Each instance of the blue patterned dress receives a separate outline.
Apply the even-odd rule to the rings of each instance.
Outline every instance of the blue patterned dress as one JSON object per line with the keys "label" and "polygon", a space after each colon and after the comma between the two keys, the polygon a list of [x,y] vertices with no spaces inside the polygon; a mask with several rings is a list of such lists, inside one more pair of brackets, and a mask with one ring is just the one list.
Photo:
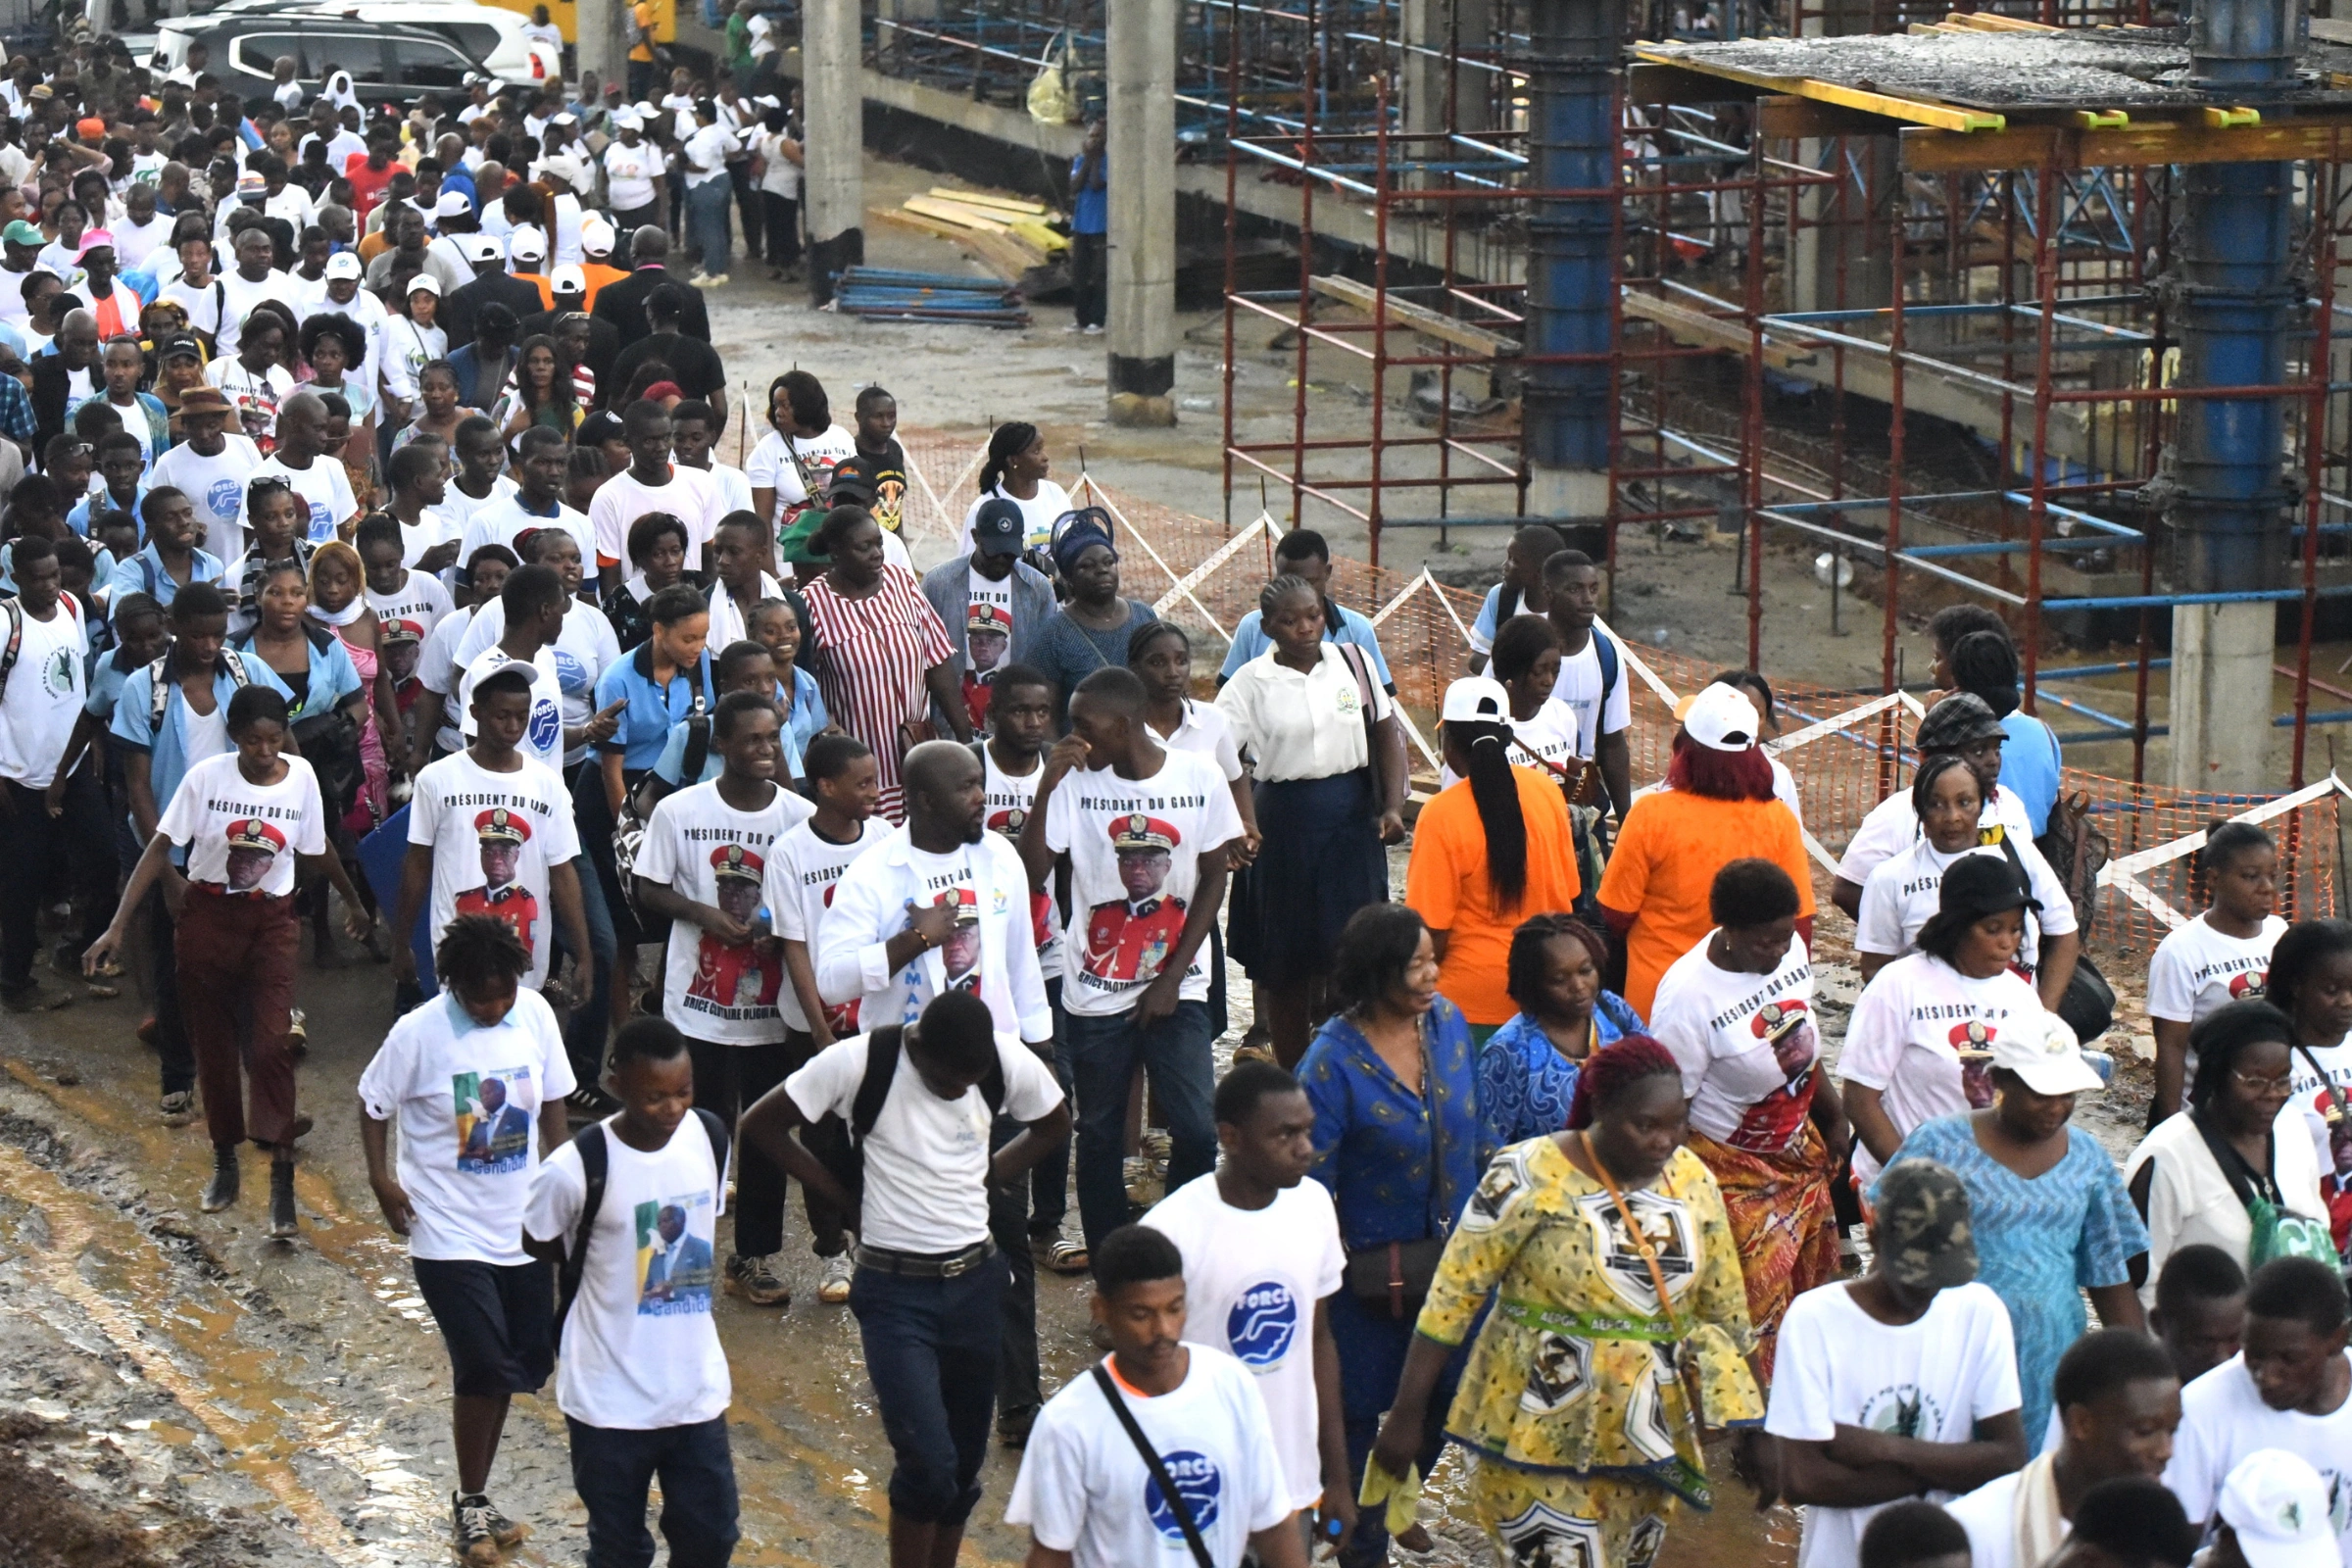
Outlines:
{"label": "blue patterned dress", "polygon": [[[1491,1142],[1496,1149],[1563,1129],[1579,1074],[1579,1064],[1562,1056],[1533,1015],[1523,1011],[1489,1035],[1478,1062],[1478,1102]],[[1604,989],[1597,996],[1592,1014],[1595,1050],[1605,1048],[1628,1034],[1647,1034],[1646,1025],[1621,997]]]}
{"label": "blue patterned dress", "polygon": [[2149,1238],[2114,1162],[2091,1134],[2070,1125],[2068,1152],[2050,1171],[2029,1181],[1990,1156],[1977,1144],[1970,1112],[1933,1119],[1912,1130],[1888,1164],[1922,1156],[1951,1168],[1969,1194],[1982,1281],[1998,1294],[2010,1312],[2017,1353],[2023,1419],[2030,1456],[2039,1451],[2052,1409],[2052,1379],[2061,1353],[2089,1327],[2082,1290],[2128,1283],[2130,1259],[2149,1250]]}

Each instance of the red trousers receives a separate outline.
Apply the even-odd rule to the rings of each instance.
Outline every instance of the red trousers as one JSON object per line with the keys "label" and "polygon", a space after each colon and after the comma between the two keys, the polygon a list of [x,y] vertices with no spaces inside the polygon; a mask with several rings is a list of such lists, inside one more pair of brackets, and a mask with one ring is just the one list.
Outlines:
{"label": "red trousers", "polygon": [[193,1054],[209,1132],[215,1147],[234,1146],[249,1137],[267,1147],[285,1141],[296,1113],[295,1060],[290,1048],[289,1028],[300,930],[293,898],[231,896],[200,884],[191,884],[176,926],[174,943],[181,1008]]}

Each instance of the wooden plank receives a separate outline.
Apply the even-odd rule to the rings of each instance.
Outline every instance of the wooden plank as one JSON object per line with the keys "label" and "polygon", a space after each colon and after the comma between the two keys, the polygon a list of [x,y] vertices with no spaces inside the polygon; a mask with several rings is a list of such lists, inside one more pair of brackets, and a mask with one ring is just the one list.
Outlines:
{"label": "wooden plank", "polygon": [[1646,104],[1737,101],[1752,95],[1743,85],[1729,84],[1720,76],[1706,74],[1678,66],[1638,61],[1626,71],[1627,101]]}
{"label": "wooden plank", "polygon": [[1007,221],[953,202],[922,196],[908,197],[903,204],[905,210],[942,220],[960,227],[985,232],[1002,233],[1007,230]]}
{"label": "wooden plank", "polygon": [[[1392,295],[1385,300],[1389,321],[1475,354],[1509,356],[1521,352],[1518,340],[1493,333]],[[1375,291],[1367,284],[1336,275],[1315,275],[1311,280],[1312,292],[1371,315],[1376,303]]]}
{"label": "wooden plank", "polygon": [[2352,21],[2324,19],[2315,17],[2310,19],[2309,27],[2310,37],[2315,40],[2339,44],[2352,45]]}
{"label": "wooden plank", "polygon": [[1994,133],[1963,136],[1930,129],[1905,129],[1901,135],[1901,167],[1910,172],[1957,172],[2036,168],[2054,156],[2062,170],[2161,165],[2331,159],[2352,150],[2352,118],[2338,115],[2219,129],[2182,122],[2138,122],[2118,129],[2088,130],[2042,126],[2018,126]]}
{"label": "wooden plank", "polygon": [[1894,129],[1885,119],[1791,96],[1766,96],[1757,100],[1758,129],[1766,137],[1800,139],[1889,133]]}
{"label": "wooden plank", "polygon": [[933,186],[927,194],[933,197],[1019,215],[1045,217],[1051,210],[1045,204],[1026,199],[984,192]]}
{"label": "wooden plank", "polygon": [[[1744,356],[1751,346],[1750,330],[1739,320],[1712,317],[1701,310],[1628,287],[1621,292],[1623,316],[1651,320],[1676,341],[1689,345],[1718,348]],[[1763,353],[1765,363],[1778,369],[1813,361],[1812,351],[1789,349],[1766,337]]]}
{"label": "wooden plank", "polygon": [[1782,93],[1850,109],[1891,120],[1949,131],[1970,132],[1997,131],[2007,124],[2003,115],[1898,97],[1812,78],[1780,77],[1688,57],[1657,54],[1639,44],[1634,48],[1637,58],[1662,65],[1674,66]]}

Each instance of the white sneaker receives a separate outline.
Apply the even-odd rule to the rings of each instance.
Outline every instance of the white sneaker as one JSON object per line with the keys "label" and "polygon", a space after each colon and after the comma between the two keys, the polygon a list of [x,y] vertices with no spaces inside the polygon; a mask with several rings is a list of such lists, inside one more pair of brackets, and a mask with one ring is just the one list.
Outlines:
{"label": "white sneaker", "polygon": [[1084,335],[1093,336],[1102,335],[1104,330],[1103,325],[1091,323],[1083,328]]}
{"label": "white sneaker", "polygon": [[822,1273],[816,1296],[820,1303],[838,1305],[846,1303],[849,1299],[854,1266],[851,1256],[846,1251],[842,1254],[822,1259]]}
{"label": "white sneaker", "polygon": [[698,272],[689,281],[695,286],[705,288],[712,288],[726,285],[730,281],[727,273],[710,274]]}

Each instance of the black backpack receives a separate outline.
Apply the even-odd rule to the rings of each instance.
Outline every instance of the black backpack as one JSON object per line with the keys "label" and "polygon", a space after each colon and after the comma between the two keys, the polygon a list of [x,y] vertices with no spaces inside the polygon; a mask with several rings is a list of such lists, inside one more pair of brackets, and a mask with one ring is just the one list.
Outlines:
{"label": "black backpack", "polygon": [[[863,1185],[863,1146],[890,1096],[903,1047],[904,1031],[900,1025],[873,1029],[868,1036],[867,1058],[846,1128],[837,1117],[827,1116],[809,1131],[816,1136],[804,1140],[855,1201],[861,1201]],[[1006,1090],[1001,1060],[976,1085],[993,1118],[1002,1111]],[[856,1215],[854,1211],[848,1218],[854,1226]]]}
{"label": "black backpack", "polygon": [[[583,1278],[586,1252],[604,1199],[609,1172],[609,1148],[602,1120],[581,1129],[570,1142],[578,1152],[585,1185],[585,1197],[576,1228],[566,1244],[564,1257],[559,1269],[556,1327],[559,1337]],[[729,1134],[725,1125],[713,1111],[698,1106],[693,1109],[710,1141],[721,1190],[725,1182],[729,1150]]]}

